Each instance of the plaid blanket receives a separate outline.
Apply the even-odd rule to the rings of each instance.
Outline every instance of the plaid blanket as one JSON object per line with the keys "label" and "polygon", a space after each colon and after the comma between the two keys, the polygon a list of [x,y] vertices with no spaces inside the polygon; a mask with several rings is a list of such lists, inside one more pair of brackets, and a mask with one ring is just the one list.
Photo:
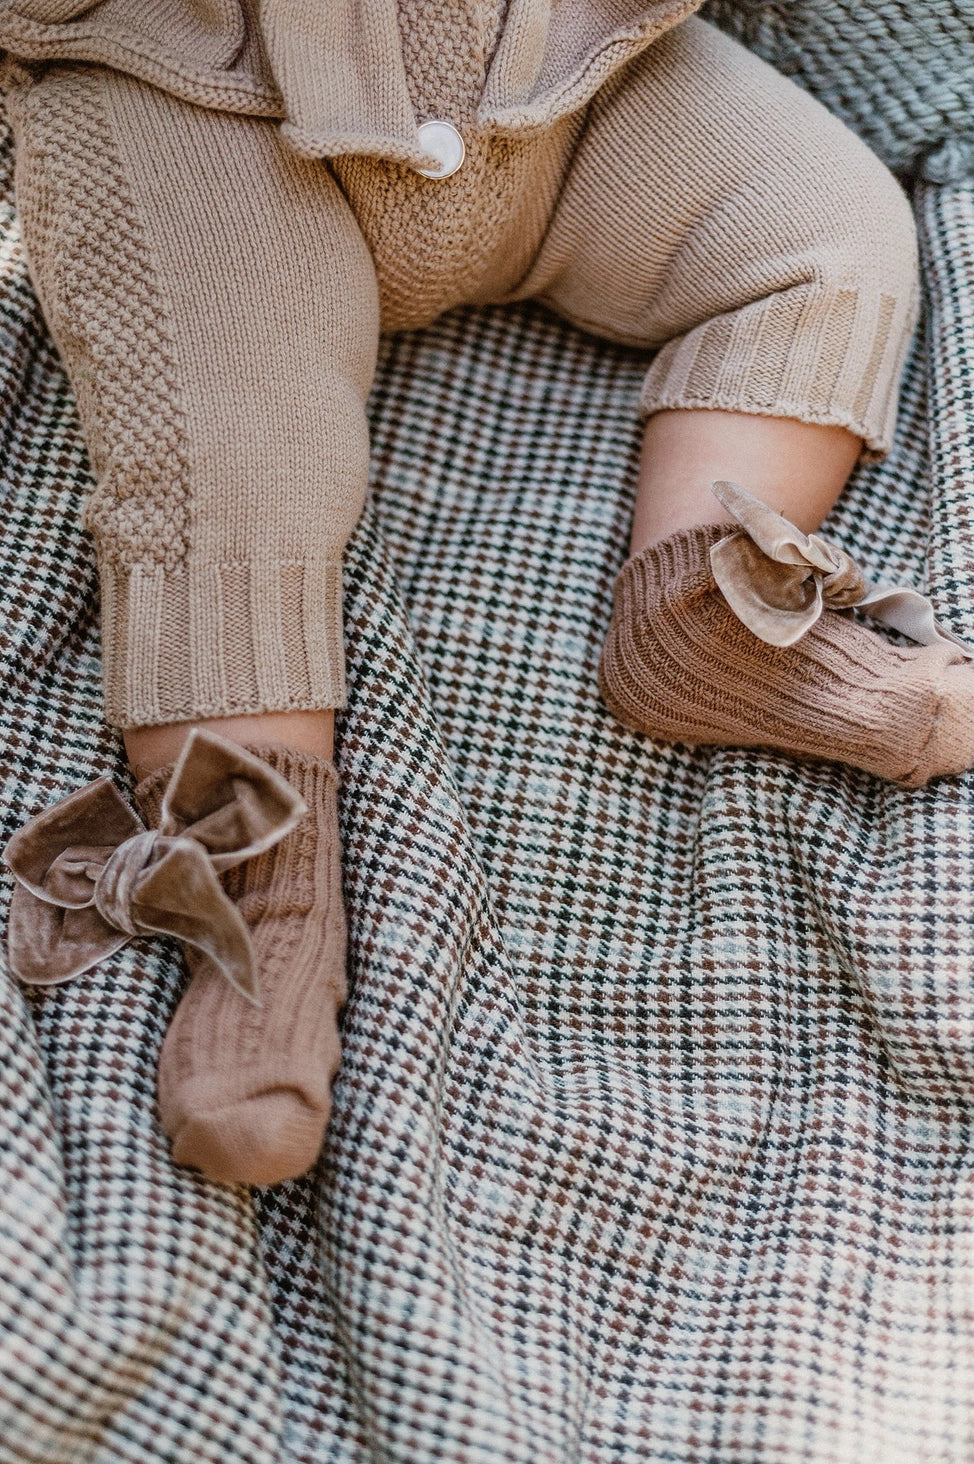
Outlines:
{"label": "plaid blanket", "polygon": [[[183,976],[163,942],[131,945],[87,979],[41,994],[1,977],[0,1460],[5,1464],[428,1464],[763,1464],[968,1462],[974,1455],[972,1106],[974,1091],[974,777],[908,793],[851,770],[760,755],[653,744],[618,725],[598,702],[594,670],[627,537],[644,357],[588,338],[534,308],[450,314],[429,330],[388,341],[372,400],[375,494],[347,557],[351,700],[341,725],[342,810],[353,961],[342,1067],[326,1149],[312,1177],[261,1192],[213,1185],[171,1164],[154,1108],[154,1061]],[[89,477],[70,394],[27,283],[5,170],[0,251],[0,667],[0,835],[102,771],[128,785],[117,738],[101,722],[94,562],[78,520]],[[886,462],[860,471],[830,523],[872,572],[924,582],[953,629],[974,637],[974,301],[974,192],[920,183],[916,195],[930,302],[907,376],[898,444]]]}

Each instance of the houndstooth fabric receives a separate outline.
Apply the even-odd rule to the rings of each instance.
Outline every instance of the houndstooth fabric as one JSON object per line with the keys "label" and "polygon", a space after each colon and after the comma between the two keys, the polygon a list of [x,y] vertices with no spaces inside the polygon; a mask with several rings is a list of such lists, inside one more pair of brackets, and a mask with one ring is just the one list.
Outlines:
{"label": "houndstooth fabric", "polygon": [[[183,978],[170,949],[142,941],[66,988],[25,992],[3,977],[0,1175],[0,1455],[1,1464],[432,1464],[921,1464],[974,1458],[974,1197],[971,1122],[974,1091],[974,776],[909,793],[845,768],[654,744],[617,724],[599,703],[594,672],[629,527],[644,357],[591,339],[530,307],[462,313],[387,344],[372,402],[375,498],[349,551],[347,600],[351,700],[339,736],[353,985],[328,1145],[313,1177],[260,1192],[213,1185],[171,1163],[154,1107],[154,1062]],[[118,741],[101,722],[93,556],[78,524],[88,474],[72,403],[28,287],[8,190],[2,216],[0,623],[0,834],[105,770],[128,788]],[[927,582],[952,628],[974,637],[974,299],[974,194],[922,185],[917,196],[931,306],[907,374],[898,443],[887,462],[861,470],[829,525],[873,572]]]}

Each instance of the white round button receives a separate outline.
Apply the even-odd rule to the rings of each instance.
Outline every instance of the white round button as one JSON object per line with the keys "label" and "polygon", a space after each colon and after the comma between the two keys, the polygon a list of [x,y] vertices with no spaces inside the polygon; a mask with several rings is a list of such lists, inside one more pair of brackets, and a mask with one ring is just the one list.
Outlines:
{"label": "white round button", "polygon": [[465,147],[462,137],[455,127],[448,122],[440,120],[431,120],[419,125],[418,134],[424,150],[439,159],[439,165],[436,169],[416,168],[421,175],[433,179],[441,179],[451,176],[461,167],[465,156]]}

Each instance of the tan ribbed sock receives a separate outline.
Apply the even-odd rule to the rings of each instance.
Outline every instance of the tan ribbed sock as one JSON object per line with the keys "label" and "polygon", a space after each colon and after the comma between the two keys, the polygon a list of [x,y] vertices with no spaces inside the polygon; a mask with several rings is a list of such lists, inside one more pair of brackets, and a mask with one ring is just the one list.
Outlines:
{"label": "tan ribbed sock", "polygon": [[953,646],[901,647],[841,613],[826,609],[817,623],[793,646],[781,649],[764,643],[738,620],[716,585],[710,566],[709,548],[730,532],[728,526],[706,526],[675,534],[629,558],[616,580],[613,615],[600,665],[599,682],[606,705],[624,723],[655,738],[692,744],[768,748],[803,758],[836,760],[911,787],[974,766],[974,669]]}
{"label": "tan ribbed sock", "polygon": [[[187,952],[192,980],[174,1016],[162,1048],[158,1077],[161,1116],[177,1162],[196,1167],[215,1180],[265,1185],[299,1175],[315,1163],[330,1112],[330,1085],[341,1058],[336,1017],[345,996],[345,933],[337,810],[337,778],[333,763],[278,746],[249,748],[283,776],[304,799],[309,813],[278,845],[222,876],[225,887],[249,926],[258,959],[261,1008],[247,1001],[199,953]],[[160,804],[172,769],[163,767],[136,788],[135,798],[150,827],[158,827]]]}

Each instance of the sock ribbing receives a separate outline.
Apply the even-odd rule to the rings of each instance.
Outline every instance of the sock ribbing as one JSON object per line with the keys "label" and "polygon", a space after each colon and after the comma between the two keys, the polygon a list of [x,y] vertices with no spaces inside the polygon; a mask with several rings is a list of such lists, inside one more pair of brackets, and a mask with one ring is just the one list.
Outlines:
{"label": "sock ribbing", "polygon": [[958,772],[974,763],[974,673],[954,646],[899,647],[843,614],[828,610],[794,647],[767,646],[738,620],[716,586],[710,567],[709,548],[728,533],[727,526],[711,525],[677,533],[629,558],[616,580],[614,611],[599,670],[601,692],[608,708],[630,727],[663,740],[702,745],[764,747],[804,758],[841,761],[908,786],[920,786],[933,776]]}
{"label": "sock ribbing", "polygon": [[[292,784],[307,804],[308,814],[278,845],[224,875],[224,885],[248,924],[258,957],[262,1007],[246,1002],[203,957],[188,953],[192,979],[166,1036],[159,1063],[159,1101],[163,1125],[173,1141],[173,1157],[221,1181],[268,1184],[303,1173],[317,1158],[330,1109],[330,1086],[340,1058],[337,1015],[345,996],[345,936],[337,813],[337,774],[332,763],[284,747],[250,747]],[[152,773],[135,792],[146,820],[156,826],[170,768]]]}

